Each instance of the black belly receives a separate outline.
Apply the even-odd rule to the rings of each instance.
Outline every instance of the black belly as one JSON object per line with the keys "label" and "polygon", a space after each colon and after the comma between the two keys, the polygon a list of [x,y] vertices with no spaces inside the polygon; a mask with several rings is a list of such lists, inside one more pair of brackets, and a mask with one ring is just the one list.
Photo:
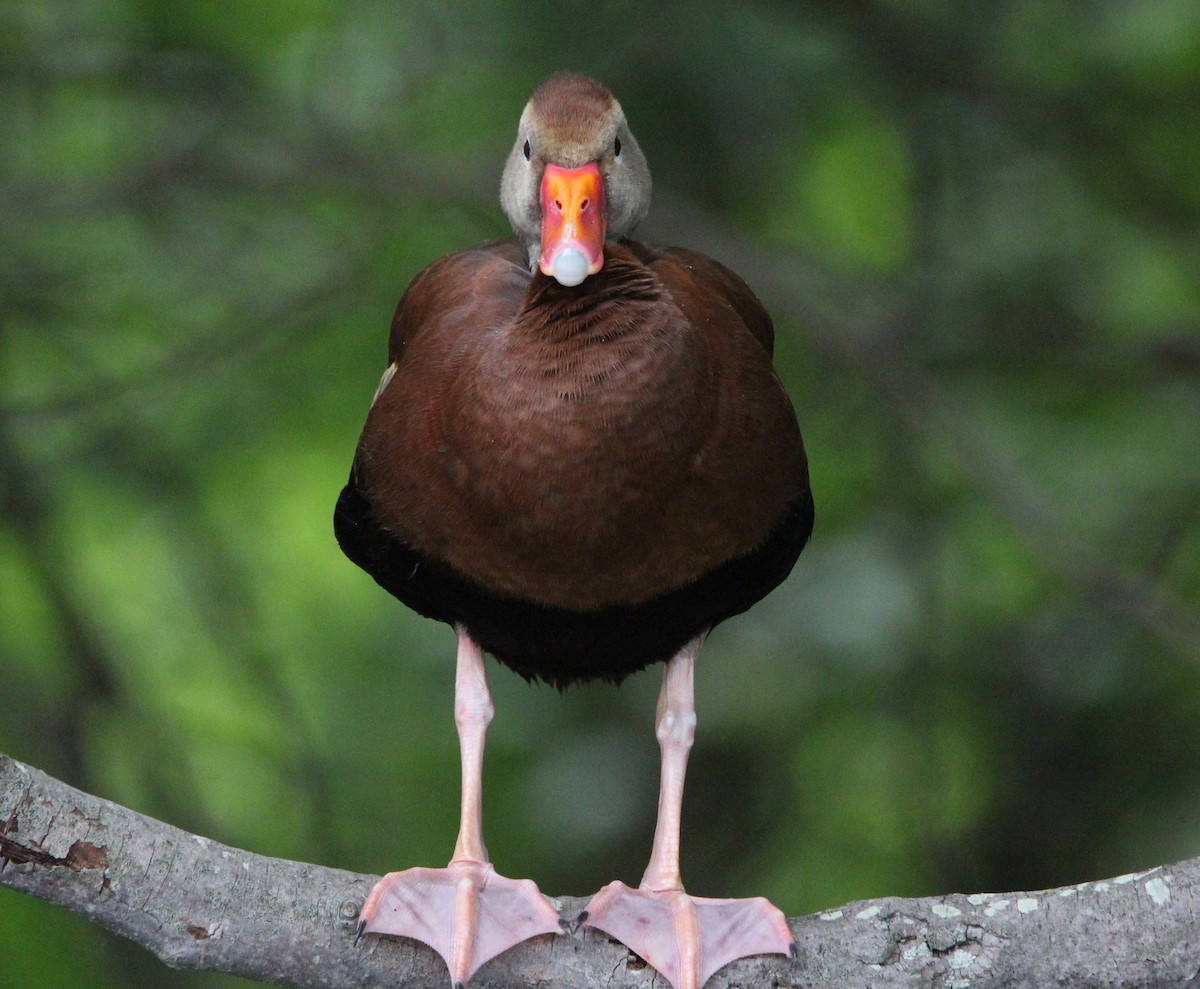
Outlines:
{"label": "black belly", "polygon": [[692,583],[636,605],[613,607],[594,612],[577,612],[498,595],[442,562],[423,555],[392,537],[377,521],[352,477],[338,499],[334,515],[335,534],[344,553],[396,598],[422,615],[464,628],[485,650],[526,678],[543,680],[561,687],[575,681],[600,678],[616,681],[651,664],[669,659],[690,639],[752,606],[787,577],[811,533],[815,510],[807,487],[764,543],[747,555],[731,560]]}

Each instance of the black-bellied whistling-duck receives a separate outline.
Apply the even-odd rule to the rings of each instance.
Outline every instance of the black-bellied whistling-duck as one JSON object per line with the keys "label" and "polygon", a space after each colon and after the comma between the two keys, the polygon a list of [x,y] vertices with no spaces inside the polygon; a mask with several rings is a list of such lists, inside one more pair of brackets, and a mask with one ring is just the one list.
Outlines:
{"label": "black-bellied whistling-duck", "polygon": [[336,534],[345,553],[393,595],[423,615],[450,623],[459,637],[455,711],[462,753],[462,813],[459,837],[449,867],[392,873],[378,882],[361,911],[359,930],[416,937],[442,953],[455,986],[466,982],[483,962],[521,940],[567,927],[531,881],[501,878],[489,863],[481,832],[481,766],[485,732],[493,712],[485,676],[484,651],[525,676],[561,685],[594,678],[617,680],[654,662],[667,663],[656,719],[663,764],[658,819],[650,862],[637,891],[614,881],[591,900],[583,918],[640,954],[680,989],[698,989],[719,966],[744,955],[790,951],[792,939],[782,913],[763,899],[715,900],[687,896],[679,872],[679,827],[685,768],[694,732],[693,663],[709,630],[746,609],[786,578],[812,530],[813,510],[804,449],[792,407],[771,365],[773,323],[741,278],[704,255],[678,248],[654,249],[627,238],[649,207],[651,175],[618,103],[602,85],[586,77],[560,73],[538,88],[526,108],[503,173],[501,199],[516,236],[444,257],[417,275],[396,308],[385,371],[335,513]]}

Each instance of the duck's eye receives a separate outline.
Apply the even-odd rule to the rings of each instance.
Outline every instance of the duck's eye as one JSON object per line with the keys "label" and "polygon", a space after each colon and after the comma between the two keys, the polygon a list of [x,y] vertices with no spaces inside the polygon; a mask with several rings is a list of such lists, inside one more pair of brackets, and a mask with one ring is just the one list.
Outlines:
{"label": "duck's eye", "polygon": [[614,156],[619,156],[621,152],[621,142],[619,137],[617,137],[614,142]]}
{"label": "duck's eye", "polygon": [[523,153],[526,160],[531,160],[531,147],[530,143],[528,139],[526,139],[523,146]]}

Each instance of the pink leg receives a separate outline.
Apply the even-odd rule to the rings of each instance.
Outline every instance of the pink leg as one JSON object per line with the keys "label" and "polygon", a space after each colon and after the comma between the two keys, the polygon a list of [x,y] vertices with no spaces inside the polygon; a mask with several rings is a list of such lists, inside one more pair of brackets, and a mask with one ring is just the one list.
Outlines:
{"label": "pink leg", "polygon": [[461,629],[458,634],[458,651],[455,686],[455,721],[459,737],[462,780],[461,784],[460,829],[451,861],[482,864],[489,860],[482,836],[482,785],[483,755],[487,730],[495,713],[487,681],[484,656],[480,647]]}
{"label": "pink leg", "polygon": [[495,874],[482,839],[482,763],[486,730],[495,712],[487,685],[483,651],[463,630],[459,629],[455,700],[455,719],[459,734],[462,766],[462,795],[460,829],[452,859],[446,869],[416,868],[386,875],[374,887],[360,912],[359,932],[399,935],[420,940],[439,952],[447,964],[453,987],[463,986],[481,965],[510,947],[533,936],[560,932],[560,917],[531,880],[512,880]]}
{"label": "pink leg", "polygon": [[735,959],[755,954],[790,953],[793,939],[783,914],[763,898],[738,900],[692,897],[684,891],[679,868],[680,825],[685,773],[696,724],[693,681],[694,662],[705,637],[701,636],[689,643],[667,663],[657,709],[656,730],[661,752],[661,782],[657,821],[651,858],[637,891],[616,880],[594,896],[585,911],[585,924],[599,928],[643,957],[678,989],[699,989],[715,971]]}
{"label": "pink leg", "polygon": [[681,815],[686,769],[695,734],[696,718],[694,699],[694,664],[703,638],[693,641],[667,663],[656,711],[656,734],[660,749],[660,790],[657,819],[651,857],[639,888],[661,891],[683,889],[679,862]]}

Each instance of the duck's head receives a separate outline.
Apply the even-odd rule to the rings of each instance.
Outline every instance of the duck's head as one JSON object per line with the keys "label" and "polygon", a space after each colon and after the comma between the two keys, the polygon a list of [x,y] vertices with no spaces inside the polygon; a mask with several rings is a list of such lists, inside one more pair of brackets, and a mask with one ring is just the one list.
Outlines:
{"label": "duck's head", "polygon": [[527,248],[531,270],[538,269],[567,286],[577,285],[603,268],[605,239],[627,237],[650,208],[651,180],[647,163],[628,125],[619,103],[605,87],[589,77],[561,72],[545,81],[534,93],[520,119],[516,140],[503,170],[500,201],[520,242]]}

